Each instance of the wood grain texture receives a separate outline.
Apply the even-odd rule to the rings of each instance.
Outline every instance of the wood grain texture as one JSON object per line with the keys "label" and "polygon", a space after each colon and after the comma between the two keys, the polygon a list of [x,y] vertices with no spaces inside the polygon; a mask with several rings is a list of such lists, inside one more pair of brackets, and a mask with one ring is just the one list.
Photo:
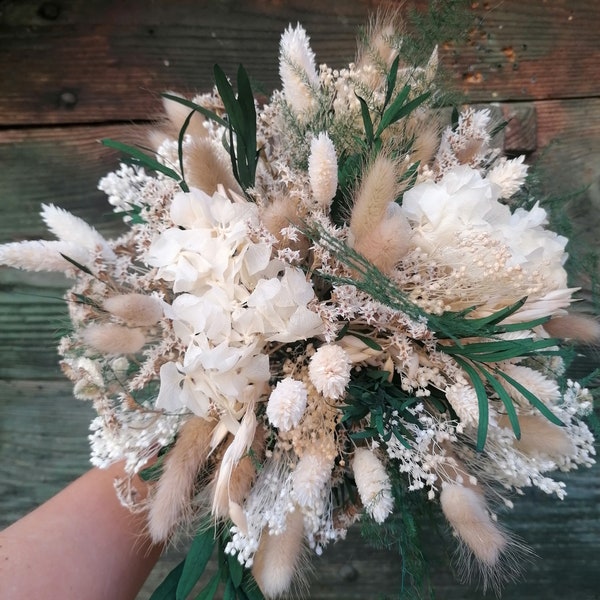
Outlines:
{"label": "wood grain texture", "polygon": [[[105,137],[131,142],[143,140],[147,126],[161,115],[160,91],[169,89],[189,94],[210,87],[214,62],[231,72],[241,61],[267,92],[277,86],[277,50],[280,33],[289,22],[301,21],[309,32],[318,61],[340,66],[354,57],[356,29],[380,3],[374,0],[291,0],[123,0],[0,0],[0,243],[48,236],[38,215],[40,202],[54,202],[87,220],[108,236],[117,235],[123,226],[109,217],[105,196],[95,188],[99,178],[118,165],[118,155],[97,142]],[[511,153],[525,152],[545,170],[548,193],[565,194],[579,188],[584,192],[570,201],[569,214],[582,247],[597,248],[600,207],[600,80],[597,69],[599,58],[600,3],[586,0],[505,0],[501,2],[469,2],[476,21],[465,45],[444,44],[441,56],[452,80],[470,103],[502,102],[499,110],[509,123],[504,133],[504,148]],[[92,412],[89,405],[74,399],[57,366],[56,341],[67,322],[62,296],[67,283],[62,277],[0,269],[0,526],[6,525],[39,504],[88,467],[87,432]],[[528,566],[525,581],[508,587],[502,598],[510,600],[600,600],[600,469],[593,468],[568,475],[569,496],[562,502],[535,492],[517,500],[515,509],[500,518],[531,545],[539,557]],[[396,554],[369,550],[354,528],[345,543],[336,544],[314,563],[309,597],[319,600],[394,598],[400,578],[400,562]],[[483,594],[456,583],[437,535],[431,531],[426,544],[438,600],[475,600]],[[160,562],[138,599],[144,600],[181,556],[172,550]],[[576,366],[580,375],[598,359],[588,349],[588,359]],[[588,298],[591,283],[583,280]]]}
{"label": "wood grain texture", "polygon": [[[0,4],[0,79],[4,88],[0,100],[0,125],[74,123],[145,119],[158,116],[156,94],[167,89],[183,92],[206,89],[211,85],[213,63],[218,62],[228,73],[242,61],[251,75],[269,92],[277,85],[277,50],[280,33],[289,23],[301,20],[310,34],[318,61],[339,67],[354,56],[356,30],[379,3],[368,0],[349,2],[343,0],[282,2],[274,0],[245,0],[159,1],[131,0],[119,2],[65,0],[53,2],[5,1]],[[447,44],[441,48],[443,61],[450,70],[453,80],[471,102],[584,97],[599,94],[597,31],[600,26],[600,3],[553,0],[530,2],[506,0],[500,3],[471,2],[475,26],[466,45]],[[413,3],[422,8],[427,3],[421,0]]]}

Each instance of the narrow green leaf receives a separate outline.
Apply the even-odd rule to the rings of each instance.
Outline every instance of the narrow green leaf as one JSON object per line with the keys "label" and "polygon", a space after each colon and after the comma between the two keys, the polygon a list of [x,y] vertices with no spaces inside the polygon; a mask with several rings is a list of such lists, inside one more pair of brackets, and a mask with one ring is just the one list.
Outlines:
{"label": "narrow green leaf", "polygon": [[177,181],[180,182],[181,178],[180,174],[176,171],[164,165],[154,158],[146,154],[137,148],[111,139],[102,139],[101,143],[106,146],[117,150],[130,158],[135,163],[160,173]]}
{"label": "narrow green leaf", "polygon": [[184,566],[185,558],[173,569],[169,573],[161,583],[154,591],[149,600],[176,600],[176,591]]}
{"label": "narrow green leaf", "polygon": [[244,569],[235,555],[227,554],[227,562],[229,571],[229,575],[234,584],[236,588],[240,587],[243,577],[244,573]]}
{"label": "narrow green leaf", "polygon": [[210,580],[209,582],[196,597],[195,600],[213,600],[214,597],[219,586],[221,575],[221,571],[217,571]]}
{"label": "narrow green leaf", "polygon": [[494,127],[490,133],[490,137],[492,138],[494,137],[504,129],[505,129],[508,124],[507,120],[500,122],[496,127]]}
{"label": "narrow green leaf", "polygon": [[373,428],[367,428],[357,432],[352,432],[348,435],[353,439],[356,440],[372,438],[378,435],[377,429]]}
{"label": "narrow green leaf", "polygon": [[354,337],[355,337],[361,341],[370,348],[377,351],[381,351],[382,347],[376,342],[367,336],[351,331],[347,334]]}
{"label": "narrow green leaf", "polygon": [[[253,139],[256,143],[256,109],[251,84],[247,73],[243,66],[239,65],[237,74],[238,96],[238,103],[244,118],[241,132],[248,145]],[[248,149],[248,156],[256,154],[256,145],[252,148],[249,144]]]}
{"label": "narrow green leaf", "polygon": [[87,267],[83,265],[66,255],[62,253],[59,254],[65,259],[65,260],[73,265],[85,273],[91,276],[95,277],[94,273]]}
{"label": "narrow green leaf", "polygon": [[483,382],[474,368],[466,361],[458,357],[454,357],[456,361],[467,374],[471,381],[476,392],[478,403],[479,420],[476,447],[477,452],[483,451],[487,437],[488,424],[489,420],[489,410],[487,393]]}
{"label": "narrow green leaf", "polygon": [[[525,304],[527,297],[524,297],[516,302],[485,317],[474,319],[468,319],[471,324],[477,329],[492,325],[496,325],[517,311]],[[462,311],[466,314],[472,311],[475,307],[470,308],[466,311]]]}
{"label": "narrow green leaf", "polygon": [[392,64],[386,78],[386,95],[384,101],[383,108],[387,107],[388,104],[391,98],[396,84],[400,55],[397,55]]}
{"label": "narrow green leaf", "polygon": [[457,127],[458,127],[459,117],[459,111],[457,107],[453,105],[451,116],[451,127],[452,131],[456,131]]}
{"label": "narrow green leaf", "polygon": [[503,378],[519,392],[536,408],[550,421],[555,424],[560,426],[564,426],[564,423],[535,395],[521,384],[499,369],[495,369],[494,371]]}
{"label": "narrow green leaf", "polygon": [[[386,127],[391,125],[412,112],[420,105],[426,101],[431,95],[431,92],[428,91],[420,95],[409,102],[405,104],[388,117]],[[381,123],[380,126],[381,129]]]}
{"label": "narrow green leaf", "polygon": [[226,583],[225,592],[224,590],[223,600],[236,600],[237,597],[236,588],[233,583],[231,579],[228,579]]}
{"label": "narrow green leaf", "polygon": [[141,480],[147,482],[152,481],[158,481],[162,474],[163,468],[164,456],[160,456],[154,464],[150,466],[139,471],[138,474]]}
{"label": "narrow green leaf", "polygon": [[236,131],[241,129],[243,126],[243,114],[235,96],[233,88],[224,72],[220,67],[221,66],[214,64],[214,76],[217,89],[222,100],[229,119],[229,123]]}
{"label": "narrow green leaf", "polygon": [[183,149],[183,145],[185,134],[191,120],[194,115],[194,111],[190,111],[183,124],[179,132],[178,139],[178,157],[180,169],[181,177],[180,185],[184,192],[189,192],[189,188],[185,180],[184,168]]}
{"label": "narrow green leaf", "polygon": [[380,137],[381,133],[390,125],[395,114],[403,105],[411,90],[411,85],[406,84],[396,97],[390,106],[385,110],[378,127],[375,137]]}
{"label": "narrow green leaf", "polygon": [[346,322],[340,330],[336,338],[336,342],[340,340],[347,335],[349,328],[350,323]]}
{"label": "narrow green leaf", "polygon": [[510,332],[519,331],[530,330],[538,326],[546,323],[550,320],[550,316],[543,317],[524,322],[513,323],[509,324],[503,324],[498,326],[498,332]]}
{"label": "narrow green leaf", "polygon": [[479,367],[479,371],[483,374],[503,403],[505,407],[514,433],[517,440],[521,439],[521,432],[517,414],[512,400],[505,389],[501,385],[485,368]]}
{"label": "narrow green leaf", "polygon": [[227,127],[228,123],[224,119],[214,112],[207,109],[202,106],[184,98],[174,95],[167,93],[163,93],[162,97],[179,103],[201,114],[209,119],[214,121],[222,126]]}
{"label": "narrow green leaf", "polygon": [[202,575],[211,556],[215,545],[214,532],[212,528],[208,528],[198,533],[192,543],[185,559],[183,570],[177,589],[176,600],[185,600],[195,585]]}
{"label": "narrow green leaf", "polygon": [[362,118],[365,131],[366,140],[369,146],[373,143],[374,137],[373,129],[373,125],[368,106],[365,100],[356,94],[355,95],[360,102],[361,112]]}

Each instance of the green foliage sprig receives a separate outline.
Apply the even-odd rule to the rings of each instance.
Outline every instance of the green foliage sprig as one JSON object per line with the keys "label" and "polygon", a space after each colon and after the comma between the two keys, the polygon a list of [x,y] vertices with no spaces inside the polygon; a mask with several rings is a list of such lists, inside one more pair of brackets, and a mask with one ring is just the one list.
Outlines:
{"label": "green foliage sprig", "polygon": [[411,434],[398,419],[399,417],[406,421],[419,424],[417,420],[409,410],[419,399],[404,393],[397,383],[389,381],[390,373],[374,369],[370,369],[362,371],[353,377],[347,388],[347,405],[342,407],[343,414],[342,422],[351,427],[353,423],[358,423],[368,416],[370,420],[369,427],[364,427],[359,431],[349,433],[352,440],[372,438],[386,442],[394,435],[406,448],[410,448]]}
{"label": "green foliage sprig", "polygon": [[[428,313],[415,304],[393,281],[359,253],[318,225],[304,228],[305,235],[314,242],[322,245],[335,254],[339,261],[357,274],[353,277],[336,277],[323,273],[319,275],[337,285],[351,285],[364,292],[383,305],[402,312],[415,320],[426,320],[428,328],[438,337],[437,350],[451,356],[459,364],[471,381],[476,392],[478,401],[479,419],[477,438],[477,451],[483,451],[486,442],[489,418],[489,401],[487,384],[503,403],[516,437],[520,438],[520,429],[513,400],[499,381],[504,380],[554,424],[564,425],[542,401],[516,381],[494,365],[501,361],[538,355],[562,355],[558,338],[537,339],[529,338],[504,340],[501,335],[508,332],[527,331],[547,321],[546,317],[520,323],[502,324],[504,320],[516,312],[525,303],[523,299],[488,316],[480,318],[467,318],[475,307],[456,312],[449,311],[438,315]],[[467,341],[474,337],[479,341]]]}
{"label": "green foliage sprig", "polygon": [[238,93],[236,97],[232,86],[224,72],[219,66],[215,64],[214,71],[215,83],[227,113],[227,125],[229,133],[228,147],[230,154],[234,175],[236,179],[244,191],[254,186],[256,169],[258,160],[256,113],[254,98],[249,78],[246,71],[242,65],[239,66],[237,74],[237,83]]}
{"label": "green foliage sprig", "polygon": [[194,539],[186,556],[167,576],[151,596],[149,600],[187,600],[203,574],[216,548],[217,548],[217,571],[194,599],[199,600],[214,600],[221,583],[225,587],[222,597],[225,600],[265,600],[250,572],[241,565],[235,556],[225,553],[224,549],[228,541],[226,530],[217,535],[212,524],[204,523]]}
{"label": "green foliage sprig", "polygon": [[162,163],[152,156],[144,152],[143,149],[110,139],[101,140],[103,145],[114,149],[122,153],[126,158],[126,162],[149,169],[162,174],[178,182],[183,191],[188,192],[189,188],[184,179],[182,174]]}

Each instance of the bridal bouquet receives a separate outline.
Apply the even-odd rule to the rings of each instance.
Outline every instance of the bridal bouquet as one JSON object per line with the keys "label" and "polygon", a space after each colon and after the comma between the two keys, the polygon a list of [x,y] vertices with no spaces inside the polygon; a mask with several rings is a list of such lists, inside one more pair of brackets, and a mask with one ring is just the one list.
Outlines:
{"label": "bridal bouquet", "polygon": [[[582,386],[564,378],[564,338],[589,340],[599,334],[595,321],[566,312],[574,297],[564,268],[566,239],[547,228],[548,213],[526,194],[524,157],[507,159],[491,143],[494,126],[489,111],[468,108],[444,124],[436,84],[437,52],[424,65],[405,64],[400,53],[402,38],[392,19],[376,19],[360,41],[356,61],[339,70],[317,65],[304,28],[290,26],[281,37],[279,64],[282,86],[263,107],[254,100],[248,76],[241,66],[233,83],[215,66],[215,90],[191,99],[165,93],[166,121],[153,135],[155,156],[108,139],[105,143],[128,154],[130,160],[98,184],[129,228],[119,239],[107,240],[82,220],[53,205],[43,206],[42,217],[56,241],[28,241],[0,246],[0,262],[13,267],[64,272],[76,282],[66,295],[73,329],[60,341],[61,364],[78,398],[91,401],[98,413],[91,426],[92,464],[103,467],[124,459],[127,477],[115,483],[122,504],[147,514],[148,532],[156,543],[170,539],[180,530],[195,531],[188,558],[168,576],[168,586],[184,599],[196,584],[215,547],[219,553],[218,570],[199,597],[210,599],[223,581],[230,598],[277,598],[294,586],[307,552],[319,553],[358,520],[400,542],[403,569],[415,575],[411,562],[420,558],[415,521],[420,506],[440,509],[456,539],[463,571],[478,574],[485,588],[515,575],[518,555],[528,551],[497,522],[495,511],[531,485],[562,500],[566,489],[549,474],[593,464],[593,438],[582,418],[592,410],[591,394]],[[141,502],[135,490],[135,475],[151,483],[151,494]]]}

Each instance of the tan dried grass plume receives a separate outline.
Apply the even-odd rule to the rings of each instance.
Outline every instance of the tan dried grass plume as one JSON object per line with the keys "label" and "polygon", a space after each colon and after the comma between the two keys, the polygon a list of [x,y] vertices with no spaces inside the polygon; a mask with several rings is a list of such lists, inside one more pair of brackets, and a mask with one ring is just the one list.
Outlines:
{"label": "tan dried grass plume", "polygon": [[[521,440],[514,439],[513,445],[520,451],[529,456],[539,454],[546,456],[558,462],[563,458],[572,456],[576,450],[570,437],[565,429],[552,423],[546,417],[535,415],[520,415],[518,418],[521,431]],[[502,415],[498,422],[501,427],[510,428],[510,422],[507,415]]]}
{"label": "tan dried grass plume", "polygon": [[114,324],[94,324],[85,328],[82,333],[82,338],[85,344],[102,353],[111,355],[126,354],[134,354],[140,351],[146,342],[146,338],[143,332],[138,329],[134,329],[120,325]]}
{"label": "tan dried grass plume", "polygon": [[191,501],[196,490],[198,474],[205,464],[209,454],[214,423],[199,417],[191,417],[181,428],[175,445],[168,454],[164,461],[163,473],[153,489],[149,500],[150,504],[148,519],[149,532],[154,542],[161,542],[167,540],[180,522],[192,517],[191,512]]}
{"label": "tan dried grass plume", "polygon": [[573,313],[553,318],[544,324],[544,328],[552,337],[556,337],[564,339],[571,339],[585,343],[592,343],[600,341],[600,323],[595,319],[589,316]]}
{"label": "tan dried grass plume", "polygon": [[194,143],[186,150],[186,170],[185,174],[186,180],[191,187],[199,188],[209,195],[213,195],[221,184],[226,190],[230,190],[237,194],[244,194],[233,174],[231,162],[225,151],[209,139],[194,139]]}
{"label": "tan dried grass plume", "polygon": [[254,558],[252,573],[259,587],[265,596],[269,600],[281,597],[289,590],[300,571],[299,567],[302,561],[304,529],[302,512],[298,508],[294,512],[288,513],[285,530],[280,535],[272,535],[267,531],[263,532],[258,549]]}
{"label": "tan dried grass plume", "polygon": [[381,153],[368,168],[356,194],[351,214],[350,225],[353,248],[384,272],[389,272],[405,254],[409,247],[410,225],[395,201],[401,190],[399,183],[399,169],[396,161]]}

